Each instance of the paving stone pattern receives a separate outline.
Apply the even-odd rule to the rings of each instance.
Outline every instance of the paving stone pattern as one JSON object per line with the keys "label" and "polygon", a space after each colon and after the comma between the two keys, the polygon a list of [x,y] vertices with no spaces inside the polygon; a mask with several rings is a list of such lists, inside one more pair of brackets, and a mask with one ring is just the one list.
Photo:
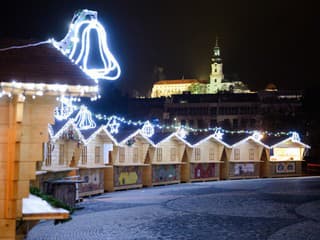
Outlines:
{"label": "paving stone pattern", "polygon": [[297,239],[303,239],[318,240],[320,235],[320,177],[303,177],[299,178],[265,179],[223,181],[186,184],[181,184],[108,193],[86,199],[77,205],[80,209],[73,214],[71,221],[62,224],[54,225],[52,221],[43,221],[31,230],[27,238],[29,240],[56,240],[90,239],[94,240],[107,239],[204,239],[235,239],[239,240],[262,239],[270,240]]}

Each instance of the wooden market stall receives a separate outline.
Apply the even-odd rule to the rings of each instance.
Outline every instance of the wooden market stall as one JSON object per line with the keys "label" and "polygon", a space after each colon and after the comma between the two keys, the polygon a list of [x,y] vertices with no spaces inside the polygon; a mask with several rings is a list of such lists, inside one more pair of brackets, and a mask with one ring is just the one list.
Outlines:
{"label": "wooden market stall", "polygon": [[113,147],[116,143],[115,139],[106,130],[104,125],[98,125],[98,127],[91,129],[81,130],[82,135],[84,136],[83,143],[80,147],[81,148],[80,159],[77,165],[79,169],[79,176],[85,182],[79,185],[79,196],[81,197],[93,195],[102,193],[109,187],[105,185],[105,177],[108,173],[107,169],[111,169],[113,167],[110,163],[110,151],[112,151]]}
{"label": "wooden market stall", "polygon": [[[0,131],[0,239],[16,239],[17,219],[23,218],[22,205],[22,199],[29,196],[30,180],[34,180],[36,176],[36,162],[43,160],[42,144],[48,141],[48,124],[54,124],[54,109],[59,103],[56,98],[60,97],[63,92],[65,96],[75,96],[92,97],[97,95],[96,83],[83,73],[79,67],[74,64],[59,51],[49,42],[35,45],[33,41],[9,41],[0,43],[0,48],[7,49],[0,52],[1,69],[0,74],[0,120],[1,124]],[[15,48],[9,46],[25,45],[33,47]]]}
{"label": "wooden market stall", "polygon": [[306,150],[311,147],[301,141],[299,136],[297,133],[293,133],[292,136],[267,136],[261,140],[270,147],[266,150],[267,160],[264,165],[264,177],[279,177],[302,176],[302,164],[304,160],[304,155]]}
{"label": "wooden market stall", "polygon": [[182,138],[177,135],[177,133],[167,133],[157,132],[150,138],[153,144],[150,148],[150,159],[152,174],[152,178],[149,179],[149,184],[154,185],[152,186],[159,185],[178,183],[182,182],[181,181],[181,166],[187,163],[187,158],[185,152],[186,146],[188,143]]}
{"label": "wooden market stall", "polygon": [[224,134],[223,141],[230,146],[224,150],[226,150],[227,161],[224,169],[226,172],[226,178],[229,179],[260,178],[260,166],[262,162],[263,150],[268,147],[260,141],[261,135],[258,133],[254,133],[253,135],[244,133],[235,133],[231,134]]}
{"label": "wooden market stall", "polygon": [[56,120],[54,124],[49,125],[49,141],[43,144],[43,158],[39,172],[44,171],[42,174],[38,174],[36,182],[38,182],[38,186],[42,191],[44,188],[44,183],[48,180],[58,179],[62,179],[71,175],[75,175],[74,171],[78,170],[78,169],[75,163],[79,158],[80,154],[80,144],[82,136],[76,125],[74,123],[72,119],[67,120],[59,121]]}
{"label": "wooden market stall", "polygon": [[114,146],[111,155],[111,160],[112,168],[105,169],[107,171],[105,180],[106,190],[109,191],[120,190],[125,189],[140,188],[147,184],[145,180],[144,174],[148,174],[150,170],[147,167],[150,165],[147,163],[148,159],[148,153],[149,147],[151,143],[149,139],[144,136],[140,131],[140,129],[134,128],[122,128],[120,131],[112,135],[116,140],[118,144]]}
{"label": "wooden market stall", "polygon": [[207,181],[212,180],[220,180],[220,168],[222,163],[221,158],[224,149],[226,145],[221,141],[211,132],[207,132],[205,133],[189,133],[186,137],[186,141],[190,143],[191,146],[187,146],[186,150],[188,158],[188,163],[183,165],[182,166],[181,178],[183,182]]}

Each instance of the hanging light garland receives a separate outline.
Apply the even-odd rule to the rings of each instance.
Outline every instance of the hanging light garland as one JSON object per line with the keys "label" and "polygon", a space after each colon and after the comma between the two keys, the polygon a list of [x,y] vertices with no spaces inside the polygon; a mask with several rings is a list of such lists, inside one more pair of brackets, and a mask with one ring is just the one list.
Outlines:
{"label": "hanging light garland", "polygon": [[[257,131],[255,130],[230,130],[224,129],[220,127],[198,128],[194,128],[187,126],[183,126],[184,129],[189,132],[215,132],[217,137],[220,137],[224,135],[222,134],[247,134],[251,135],[255,133]],[[127,120],[124,118],[113,115],[112,118],[116,119],[119,123],[128,125],[139,126],[143,126],[145,122],[140,120],[138,121]],[[283,131],[274,132],[268,131],[259,131],[258,133],[263,136],[290,136],[295,132],[291,131],[287,132]],[[153,124],[154,127],[160,129],[173,130],[177,130],[181,127],[173,124],[171,125],[159,124]],[[108,115],[96,114],[96,118],[102,120],[108,121],[111,117],[106,116]]]}

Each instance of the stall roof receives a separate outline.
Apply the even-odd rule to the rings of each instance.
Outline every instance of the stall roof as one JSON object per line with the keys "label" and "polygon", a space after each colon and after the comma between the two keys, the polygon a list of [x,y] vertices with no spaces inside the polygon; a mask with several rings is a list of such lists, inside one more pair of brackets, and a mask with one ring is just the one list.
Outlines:
{"label": "stall roof", "polygon": [[281,135],[283,136],[268,136],[264,137],[261,141],[265,144],[270,148],[273,148],[278,146],[286,142],[290,141],[294,144],[297,144],[301,146],[306,148],[310,148],[310,146],[304,143],[299,139],[294,139],[293,135],[291,136],[285,135]]}
{"label": "stall roof", "polygon": [[230,146],[232,146],[239,143],[244,140],[249,138],[252,135],[248,133],[224,133],[222,141],[229,145]]}
{"label": "stall roof", "polygon": [[153,136],[149,138],[152,142],[156,145],[166,139],[172,135],[174,135],[174,133],[172,132],[155,132]]}
{"label": "stall roof", "polygon": [[[13,81],[25,83],[63,84],[70,85],[95,86],[96,82],[94,81],[81,70],[77,65],[73,63],[49,42],[39,45],[21,48],[17,48],[0,51],[0,67],[1,65],[0,76],[1,82],[11,82]],[[38,41],[30,40],[0,40],[0,48],[5,48],[13,46],[18,46],[36,43]]]}
{"label": "stall roof", "polygon": [[50,205],[45,201],[38,197],[34,195],[30,194],[28,198],[23,198],[22,207],[23,220],[31,220],[52,219],[68,219],[69,217],[69,211],[66,210],[61,208],[57,208],[53,207]]}

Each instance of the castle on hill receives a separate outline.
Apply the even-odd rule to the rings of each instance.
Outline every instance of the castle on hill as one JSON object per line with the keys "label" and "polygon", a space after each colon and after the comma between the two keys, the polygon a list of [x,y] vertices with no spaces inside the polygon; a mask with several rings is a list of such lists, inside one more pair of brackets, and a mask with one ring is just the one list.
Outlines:
{"label": "castle on hill", "polygon": [[220,52],[220,48],[218,44],[218,39],[216,39],[215,46],[213,50],[213,54],[211,66],[211,72],[208,81],[204,81],[195,79],[186,79],[168,80],[164,80],[158,81],[154,84],[152,89],[151,98],[163,97],[167,97],[171,96],[175,94],[181,94],[185,92],[189,92],[193,94],[214,94],[223,91],[231,92],[236,93],[246,93],[250,92],[247,86],[241,81],[233,81],[225,78],[223,71],[223,64]]}

